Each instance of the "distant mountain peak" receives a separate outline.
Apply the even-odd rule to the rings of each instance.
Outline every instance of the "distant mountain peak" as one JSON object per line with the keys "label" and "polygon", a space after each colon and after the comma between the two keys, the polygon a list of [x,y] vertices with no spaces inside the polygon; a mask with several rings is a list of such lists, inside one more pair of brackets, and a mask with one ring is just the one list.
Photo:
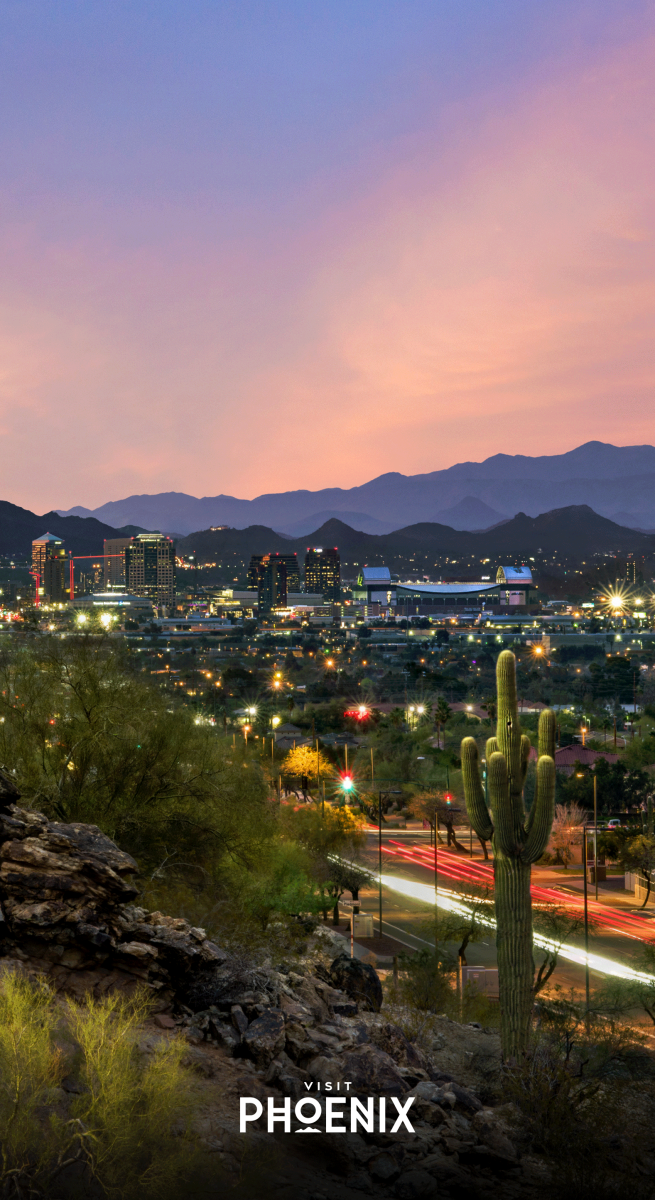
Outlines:
{"label": "distant mountain peak", "polygon": [[[480,463],[462,462],[441,470],[411,476],[392,470],[353,488],[328,488],[263,494],[250,501],[222,494],[200,498],[176,491],[137,495],[110,502],[92,511],[79,506],[61,515],[96,518],[114,527],[137,525],[146,529],[167,529],[186,534],[223,523],[239,530],[256,524],[281,530],[285,536],[305,536],[314,520],[342,519],[349,527],[360,526],[363,532],[383,532],[430,520],[463,530],[489,527],[506,519],[506,514],[522,512],[533,517],[557,508],[586,507],[610,519],[616,512],[635,514],[641,528],[655,527],[655,447],[647,445],[619,447],[595,439],[562,454],[534,456],[497,453]],[[476,518],[474,504],[481,505]]]}

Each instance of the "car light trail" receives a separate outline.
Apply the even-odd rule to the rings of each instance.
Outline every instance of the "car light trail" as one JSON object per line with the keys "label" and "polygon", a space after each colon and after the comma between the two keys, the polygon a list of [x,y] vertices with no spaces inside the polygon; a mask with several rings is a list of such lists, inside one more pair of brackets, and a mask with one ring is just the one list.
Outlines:
{"label": "car light trail", "polygon": [[[655,932],[643,916],[627,913],[589,898],[588,911],[595,924],[601,925],[607,930],[635,940],[648,940]],[[454,881],[477,886],[493,887],[493,865],[472,862],[461,857],[442,852],[438,857],[438,873]],[[391,841],[383,845],[383,850],[391,857],[400,859],[434,872],[434,851],[421,845],[410,846]],[[576,896],[552,887],[544,887],[532,884],[531,893],[535,900],[563,905],[571,909],[583,911],[583,896]]]}
{"label": "car light trail", "polygon": [[[635,970],[605,956],[591,953],[587,956],[584,950],[573,946],[559,946],[551,940],[534,932],[533,936],[535,945],[546,950],[557,951],[559,957],[583,966],[588,962],[590,969],[602,974],[648,984],[655,984],[655,977]],[[432,906],[435,906],[435,891],[433,886],[383,873],[381,877],[382,884],[389,890]],[[471,910],[462,897],[448,890],[438,888],[437,899],[438,907],[467,916],[471,915]],[[496,922],[492,917],[486,918],[476,914],[477,920],[495,930]]]}

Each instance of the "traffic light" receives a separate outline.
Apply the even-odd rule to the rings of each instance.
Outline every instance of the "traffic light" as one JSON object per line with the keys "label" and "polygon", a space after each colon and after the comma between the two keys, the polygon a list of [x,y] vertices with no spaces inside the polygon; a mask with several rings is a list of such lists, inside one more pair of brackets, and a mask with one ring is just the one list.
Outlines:
{"label": "traffic light", "polygon": [[353,790],[354,785],[353,776],[345,772],[341,777],[341,788],[344,792],[349,793]]}
{"label": "traffic light", "polygon": [[447,805],[451,805],[452,801],[452,797],[451,795],[447,793],[444,797]]}

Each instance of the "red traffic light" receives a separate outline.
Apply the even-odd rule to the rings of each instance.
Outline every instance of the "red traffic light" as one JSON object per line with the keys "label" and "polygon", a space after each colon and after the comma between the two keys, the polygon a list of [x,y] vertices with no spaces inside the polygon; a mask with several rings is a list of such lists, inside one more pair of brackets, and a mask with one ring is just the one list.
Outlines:
{"label": "red traffic light", "polygon": [[344,792],[348,792],[352,791],[354,785],[353,778],[350,774],[344,773],[341,777],[341,787]]}
{"label": "red traffic light", "polygon": [[450,794],[446,794],[444,798],[447,804],[450,805],[452,801],[452,797]]}

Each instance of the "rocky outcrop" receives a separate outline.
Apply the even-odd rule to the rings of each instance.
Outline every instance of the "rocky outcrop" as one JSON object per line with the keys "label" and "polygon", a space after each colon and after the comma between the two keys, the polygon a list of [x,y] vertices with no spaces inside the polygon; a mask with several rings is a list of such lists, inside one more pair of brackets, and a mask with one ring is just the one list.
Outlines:
{"label": "rocky outcrop", "polygon": [[154,1006],[164,1012],[216,971],[229,956],[208,938],[204,930],[190,926],[186,921],[134,906],[136,863],[95,826],[51,821],[39,813],[19,808],[9,790],[10,782],[2,778],[0,789],[0,951],[6,966],[17,961],[30,972],[44,976],[58,990],[80,996],[90,991],[97,996],[114,989],[129,993],[142,983],[152,990]]}

